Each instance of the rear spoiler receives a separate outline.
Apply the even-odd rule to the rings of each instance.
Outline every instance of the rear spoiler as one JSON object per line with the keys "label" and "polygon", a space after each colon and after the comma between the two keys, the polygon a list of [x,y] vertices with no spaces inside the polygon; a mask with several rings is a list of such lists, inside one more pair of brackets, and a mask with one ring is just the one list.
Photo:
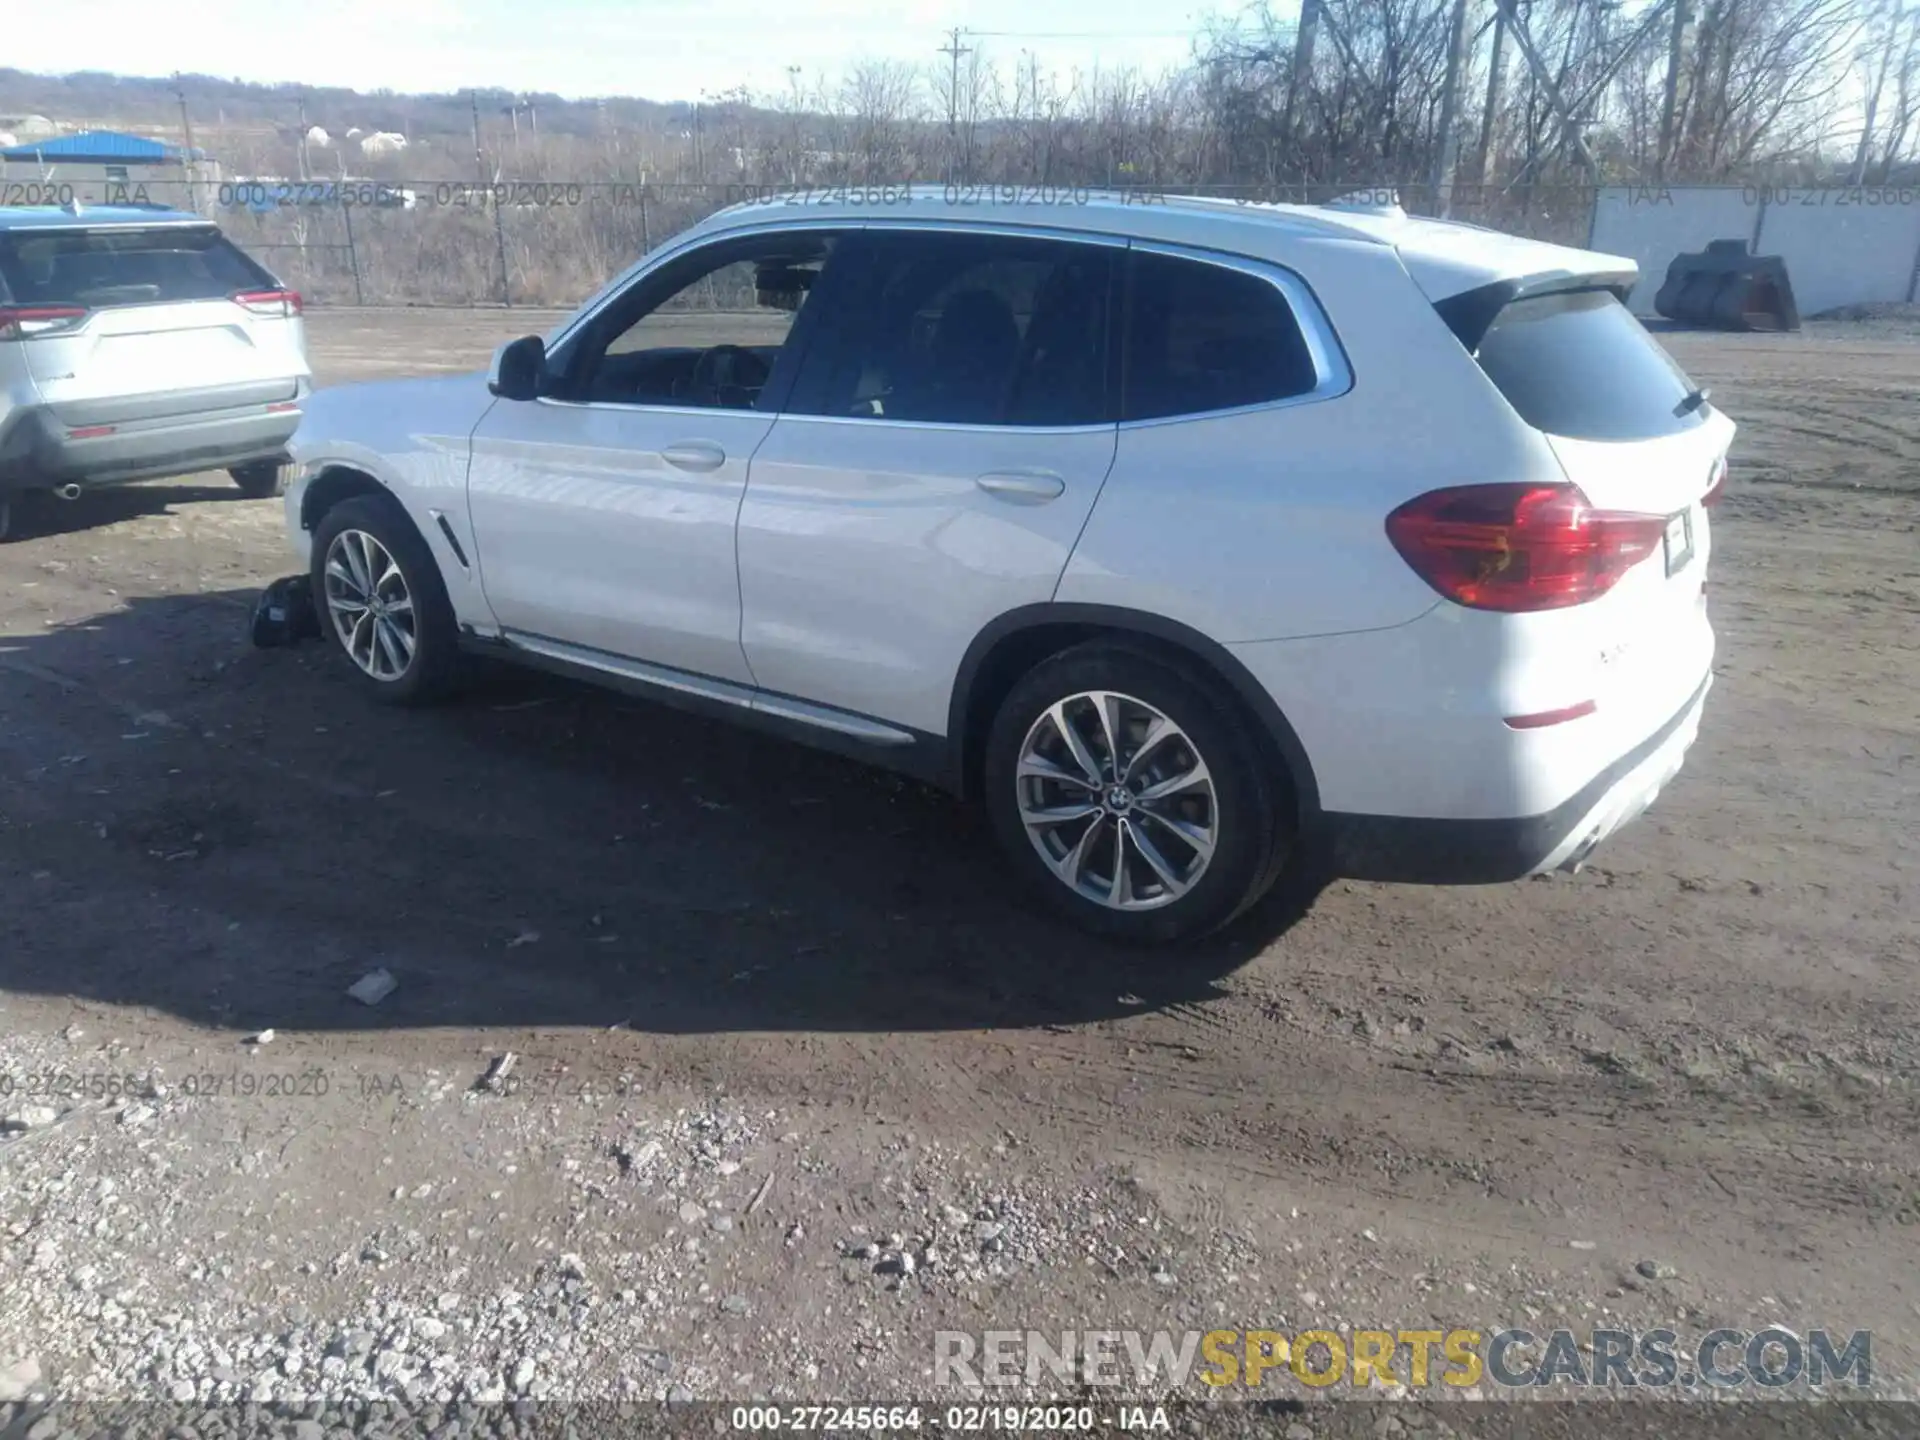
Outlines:
{"label": "rear spoiler", "polygon": [[1576,274],[1560,271],[1498,281],[1450,296],[1433,304],[1437,313],[1471,354],[1476,350],[1495,317],[1512,301],[1541,295],[1587,291],[1604,291],[1612,294],[1624,304],[1639,278],[1637,269]]}

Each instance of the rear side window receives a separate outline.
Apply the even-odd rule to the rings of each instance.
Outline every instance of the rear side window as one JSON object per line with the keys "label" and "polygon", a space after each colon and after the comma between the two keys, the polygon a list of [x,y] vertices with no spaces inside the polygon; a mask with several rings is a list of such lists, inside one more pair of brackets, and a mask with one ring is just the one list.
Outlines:
{"label": "rear side window", "polygon": [[1523,421],[1545,433],[1576,439],[1623,441],[1659,438],[1688,430],[1704,422],[1705,406],[1683,406],[1696,387],[1619,299],[1609,291],[1589,290],[1523,298],[1506,304],[1493,319],[1481,341],[1475,358]]}
{"label": "rear side window", "polygon": [[867,235],[849,290],[841,293],[791,404],[802,413],[912,422],[1039,427],[1111,423],[1107,336],[1115,249],[1049,239],[875,231]]}
{"label": "rear side window", "polygon": [[16,303],[78,305],[91,308],[222,298],[239,291],[274,287],[274,280],[213,227],[155,227],[78,230],[0,232],[0,275]]}
{"label": "rear side window", "polygon": [[1203,413],[1280,400],[1312,392],[1320,379],[1300,324],[1281,290],[1266,278],[1222,265],[1135,251],[1130,266],[1123,419],[1140,420]]}

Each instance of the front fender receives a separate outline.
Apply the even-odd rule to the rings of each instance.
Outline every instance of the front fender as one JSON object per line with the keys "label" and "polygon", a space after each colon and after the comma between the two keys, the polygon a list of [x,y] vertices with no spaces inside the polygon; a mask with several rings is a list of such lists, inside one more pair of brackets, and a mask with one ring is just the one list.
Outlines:
{"label": "front fender", "polygon": [[436,559],[459,623],[480,632],[498,629],[485,602],[466,492],[472,433],[493,402],[482,376],[458,376],[336,387],[316,396],[289,445],[293,468],[285,498],[285,527],[291,549],[310,567],[312,530],[331,503],[375,488],[392,496],[409,517]]}

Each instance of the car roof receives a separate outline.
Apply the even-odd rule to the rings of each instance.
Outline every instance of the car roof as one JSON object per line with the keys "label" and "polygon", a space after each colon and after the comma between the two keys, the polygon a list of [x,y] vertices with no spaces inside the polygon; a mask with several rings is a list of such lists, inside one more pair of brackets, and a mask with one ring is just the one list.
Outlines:
{"label": "car roof", "polygon": [[128,206],[80,206],[44,206],[0,207],[0,231],[33,230],[92,229],[135,226],[144,227],[181,225],[210,226],[215,223],[203,216],[160,207]]}
{"label": "car roof", "polygon": [[688,238],[782,218],[799,222],[934,223],[962,228],[1035,228],[1114,235],[1225,250],[1282,261],[1295,246],[1341,242],[1390,247],[1431,302],[1506,281],[1533,285],[1556,279],[1595,276],[1626,281],[1638,275],[1637,263],[1629,258],[1531,240],[1471,224],[1408,215],[1395,204],[1285,204],[1140,191],[1098,191],[1067,186],[985,185],[892,187],[830,186],[781,189],[723,210],[692,228]]}

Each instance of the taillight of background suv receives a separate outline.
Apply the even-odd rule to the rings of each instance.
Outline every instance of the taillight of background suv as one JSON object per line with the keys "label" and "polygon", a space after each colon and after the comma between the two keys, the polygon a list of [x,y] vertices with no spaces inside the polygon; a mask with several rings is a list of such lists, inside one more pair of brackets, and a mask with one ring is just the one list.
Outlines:
{"label": "taillight of background suv", "polygon": [[82,323],[90,312],[86,307],[66,305],[10,306],[0,305],[0,342],[28,340],[43,335],[63,333]]}

